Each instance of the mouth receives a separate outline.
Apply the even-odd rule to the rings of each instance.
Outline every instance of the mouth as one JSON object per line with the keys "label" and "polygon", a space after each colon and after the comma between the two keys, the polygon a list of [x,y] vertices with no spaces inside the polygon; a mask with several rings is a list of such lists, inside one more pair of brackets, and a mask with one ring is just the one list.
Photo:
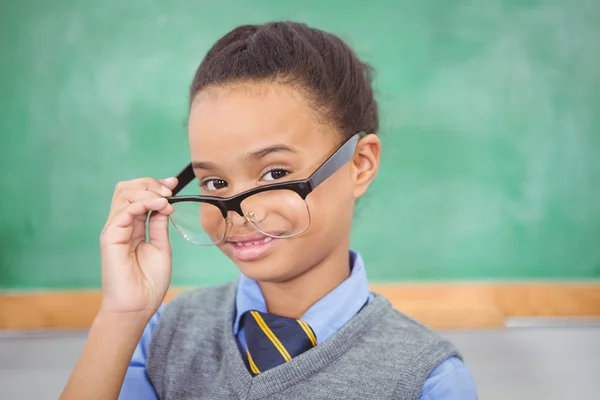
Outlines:
{"label": "mouth", "polygon": [[240,247],[249,247],[255,245],[257,245],[270,242],[270,241],[274,239],[270,237],[263,237],[263,238],[256,240],[227,240],[235,246]]}
{"label": "mouth", "polygon": [[244,238],[232,238],[227,240],[229,246],[231,246],[233,257],[240,261],[254,261],[264,257],[279,239],[266,236],[260,236],[262,237]]}

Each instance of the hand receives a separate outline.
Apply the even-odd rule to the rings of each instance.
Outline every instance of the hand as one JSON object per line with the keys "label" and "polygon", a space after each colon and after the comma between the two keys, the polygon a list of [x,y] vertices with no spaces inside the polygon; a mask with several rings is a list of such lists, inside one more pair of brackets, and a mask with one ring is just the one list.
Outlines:
{"label": "hand", "polygon": [[[160,181],[152,178],[141,178],[119,183],[116,187],[112,201],[108,219],[100,237],[102,266],[102,301],[101,312],[114,313],[136,313],[150,318],[158,309],[163,301],[170,283],[172,267],[172,256],[168,234],[169,216],[175,211],[165,197],[171,196],[171,191],[177,184],[177,178],[171,178]],[[149,219],[148,238],[146,236],[146,223]]]}

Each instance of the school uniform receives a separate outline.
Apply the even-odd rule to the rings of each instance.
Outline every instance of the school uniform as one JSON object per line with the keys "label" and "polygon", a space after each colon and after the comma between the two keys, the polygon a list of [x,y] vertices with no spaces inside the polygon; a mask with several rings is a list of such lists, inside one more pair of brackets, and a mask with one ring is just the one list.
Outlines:
{"label": "school uniform", "polygon": [[452,344],[421,324],[393,308],[388,300],[378,294],[370,292],[363,261],[358,253],[351,250],[350,254],[351,276],[311,307],[299,322],[267,314],[265,301],[257,283],[243,275],[235,282],[216,287],[197,289],[180,295],[159,309],[146,328],[132,358],[121,392],[120,399],[315,399],[477,400],[474,381],[459,352]]}

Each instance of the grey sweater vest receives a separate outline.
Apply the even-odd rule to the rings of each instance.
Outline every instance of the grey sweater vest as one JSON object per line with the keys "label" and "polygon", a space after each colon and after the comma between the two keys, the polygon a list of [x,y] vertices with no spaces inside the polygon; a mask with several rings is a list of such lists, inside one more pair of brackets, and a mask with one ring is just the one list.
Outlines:
{"label": "grey sweater vest", "polygon": [[427,377],[434,367],[450,356],[460,356],[454,346],[411,318],[393,309],[387,299],[378,295],[331,338],[288,362],[254,377],[247,370],[232,329],[235,312],[235,284],[227,284],[219,287],[195,290],[178,296],[166,306],[152,337],[147,362],[147,373],[160,399],[347,399],[372,399],[417,400]]}

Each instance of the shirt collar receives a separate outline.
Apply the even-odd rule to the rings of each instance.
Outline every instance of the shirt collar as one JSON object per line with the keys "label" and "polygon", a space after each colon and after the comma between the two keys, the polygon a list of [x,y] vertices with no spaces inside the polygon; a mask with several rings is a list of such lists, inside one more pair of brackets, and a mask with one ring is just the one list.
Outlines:
{"label": "shirt collar", "polygon": [[[302,316],[301,320],[310,325],[317,337],[318,344],[324,342],[347,323],[364,305],[369,300],[370,292],[363,260],[358,252],[350,250],[351,274],[347,279],[317,302]],[[246,311],[255,310],[262,312],[267,312],[266,304],[258,283],[242,274],[238,281],[236,295],[236,316],[233,326],[234,335],[238,335],[240,318]]]}

